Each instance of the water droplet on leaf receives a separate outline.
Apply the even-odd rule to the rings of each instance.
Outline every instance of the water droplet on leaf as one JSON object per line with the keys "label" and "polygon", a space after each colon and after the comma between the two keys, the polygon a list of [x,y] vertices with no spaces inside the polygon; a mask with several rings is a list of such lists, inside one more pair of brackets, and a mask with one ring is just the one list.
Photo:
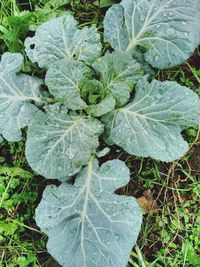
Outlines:
{"label": "water droplet on leaf", "polygon": [[159,60],[159,56],[157,54],[154,58],[155,61],[157,62]]}
{"label": "water droplet on leaf", "polygon": [[139,18],[142,23],[145,19],[145,16],[140,16],[140,18]]}

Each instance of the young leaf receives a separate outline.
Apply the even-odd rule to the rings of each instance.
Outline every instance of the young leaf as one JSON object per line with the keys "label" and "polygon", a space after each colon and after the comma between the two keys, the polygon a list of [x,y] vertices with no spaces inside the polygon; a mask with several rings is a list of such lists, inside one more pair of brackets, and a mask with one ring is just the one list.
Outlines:
{"label": "young leaf", "polygon": [[89,106],[91,104],[96,104],[102,100],[106,95],[106,93],[103,85],[99,80],[93,79],[87,80],[89,79],[84,79],[81,88],[81,95],[84,100],[88,102]]}
{"label": "young leaf", "polygon": [[111,141],[124,148],[124,150],[131,154],[139,156],[147,157],[149,156],[156,159],[166,161],[171,161],[179,158],[186,153],[188,146],[187,142],[184,141],[180,133],[184,127],[195,125],[198,125],[198,120],[199,100],[197,95],[192,91],[185,87],[181,86],[175,82],[170,82],[168,81],[162,82],[155,80],[148,84],[147,78],[145,77],[139,81],[136,87],[136,92],[134,100],[127,105],[107,115],[103,118],[103,122],[106,124],[106,140]]}
{"label": "young leaf", "polygon": [[135,61],[132,56],[123,52],[114,52],[111,54],[107,54],[103,57],[98,59],[93,65],[93,67],[100,76],[100,80],[104,86],[107,96],[113,96],[116,100],[117,106],[121,106],[127,102],[130,96],[130,92],[132,91],[133,87],[142,76],[143,74],[140,64]]}
{"label": "young leaf", "polygon": [[200,38],[200,29],[199,25],[200,19],[200,6],[198,0],[148,0],[122,0],[120,4],[114,5],[107,11],[104,21],[104,27],[105,31],[104,36],[105,41],[108,41],[115,50],[123,50],[131,53],[138,45],[146,48],[145,58],[153,67],[164,68],[172,67],[185,61],[193,52],[198,45]]}
{"label": "young leaf", "polygon": [[114,110],[116,103],[115,98],[111,96],[109,97],[110,96],[106,97],[101,101],[101,102],[97,104],[89,105],[86,109],[87,113],[95,117],[99,117],[113,110]]}
{"label": "young leaf", "polygon": [[66,58],[58,61],[51,65],[46,75],[45,82],[48,87],[50,92],[55,98],[60,99],[64,99],[67,107],[74,110],[79,109],[85,108],[87,106],[85,102],[81,99],[80,94],[81,85],[83,80],[90,76],[90,70],[84,63],[77,61],[71,60]]}
{"label": "young leaf", "polygon": [[0,66],[0,132],[3,136],[3,137],[9,141],[19,141],[21,138],[21,129],[28,125],[32,117],[38,109],[32,102],[36,104],[42,104],[40,97],[39,87],[42,83],[40,79],[23,74],[17,74],[21,67],[23,63],[23,58],[21,54],[12,54],[7,52],[2,55]]}
{"label": "young leaf", "polygon": [[29,163],[33,170],[37,171],[40,174],[47,178],[62,178],[67,176],[71,176],[77,173],[83,165],[86,165],[91,154],[99,145],[98,136],[103,132],[103,126],[97,119],[84,116],[86,115],[79,115],[73,112],[68,112],[65,106],[59,104],[55,104],[45,108],[46,112],[38,111],[31,122],[28,130],[26,148],[26,156]]}
{"label": "young leaf", "polygon": [[34,37],[28,37],[25,41],[26,52],[28,56],[32,62],[37,62],[39,66],[47,68],[54,63],[59,60],[65,58],[72,59],[77,59],[85,62],[89,64],[93,63],[99,55],[101,51],[100,36],[95,26],[89,28],[85,27],[81,29],[77,29],[77,21],[71,15],[67,14],[67,15],[52,19],[44,23],[40,26],[37,29]]}
{"label": "young leaf", "polygon": [[107,96],[106,93],[105,89],[102,83],[99,81],[95,79],[90,79],[92,80],[85,79],[82,84],[81,89],[81,95],[84,100],[88,103],[87,107],[85,109],[88,114],[95,117],[99,117],[113,110],[114,110],[116,103],[115,98],[111,96]]}
{"label": "young leaf", "polygon": [[102,150],[98,151],[95,153],[98,158],[103,157],[109,154],[110,152],[110,148],[108,147],[103,148]]}
{"label": "young leaf", "polygon": [[49,239],[47,245],[48,250],[53,257],[64,267],[74,266],[119,267],[126,266],[129,258],[129,253],[136,241],[140,230],[142,218],[141,211],[135,198],[113,194],[116,189],[125,185],[129,182],[130,177],[130,173],[124,162],[117,160],[108,161],[99,168],[97,159],[90,159],[88,166],[83,169],[78,175],[73,186],[63,182],[59,187],[53,186],[48,186],[44,191],[42,200],[36,210],[36,221],[39,227],[48,235]]}

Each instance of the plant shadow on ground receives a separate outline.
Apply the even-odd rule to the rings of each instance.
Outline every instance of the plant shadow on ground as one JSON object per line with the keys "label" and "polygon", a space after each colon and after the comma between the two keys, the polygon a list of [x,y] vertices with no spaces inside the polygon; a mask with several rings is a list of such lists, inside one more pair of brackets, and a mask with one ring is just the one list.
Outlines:
{"label": "plant shadow on ground", "polygon": [[[131,171],[131,180],[126,187],[118,189],[116,193],[137,197],[143,209],[144,216],[142,230],[136,246],[131,253],[128,266],[142,267],[147,266],[160,267],[158,266],[181,267],[200,266],[200,260],[198,255],[200,230],[199,221],[200,215],[198,209],[200,190],[199,182],[200,172],[200,145],[199,130],[191,128],[183,133],[185,138],[190,144],[190,148],[186,156],[179,160],[171,163],[163,163],[148,158],[143,159],[129,155],[113,145],[108,156],[101,158],[100,163],[108,159],[114,159],[118,158],[124,160]],[[59,266],[48,254],[45,247],[47,240],[37,227],[34,220],[34,211],[41,198],[43,191],[47,184],[53,183],[58,184],[55,180],[47,180],[32,172],[26,161],[24,154],[25,146],[24,140],[15,144],[6,142],[0,143],[0,175],[1,179],[0,186],[0,266],[16,267],[31,266],[45,266],[50,267]],[[16,31],[16,23],[8,20],[9,16],[16,17],[16,12],[28,10],[34,14],[27,18],[28,24],[33,29],[50,17],[57,16],[69,9],[83,25],[97,24],[100,31],[102,30],[102,21],[105,10],[93,5],[91,1],[38,1],[16,1],[15,12],[10,1],[1,1],[1,23],[7,31],[1,34],[1,53],[10,49],[14,52],[24,52],[21,45],[24,38],[28,33],[26,28],[18,28],[18,34],[12,38],[12,33]],[[176,80],[181,84],[189,87],[200,94],[200,55],[198,49],[191,58],[183,65],[174,69],[157,72],[157,80]],[[27,65],[26,71],[36,70],[34,65]],[[65,5],[59,6],[58,2],[72,2]],[[118,1],[102,1],[105,3]]]}

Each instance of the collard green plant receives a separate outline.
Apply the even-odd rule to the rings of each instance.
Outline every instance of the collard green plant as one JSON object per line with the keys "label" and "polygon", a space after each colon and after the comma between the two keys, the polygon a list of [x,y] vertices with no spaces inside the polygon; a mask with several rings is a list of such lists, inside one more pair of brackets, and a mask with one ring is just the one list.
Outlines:
{"label": "collard green plant", "polygon": [[[199,42],[200,30],[197,26],[200,20],[198,0],[183,1],[145,0],[140,1],[123,0],[120,4],[114,5],[107,11],[104,22],[104,39],[109,42],[114,50],[101,55],[100,35],[95,26],[81,28],[77,26],[77,21],[69,14],[48,21],[37,28],[35,36],[26,38],[25,49],[30,60],[46,70],[45,81],[19,72],[24,58],[19,54],[6,53],[1,57],[0,72],[0,134],[9,141],[18,141],[21,137],[21,129],[27,126],[26,157],[33,170],[48,179],[60,179],[60,186],[48,186],[36,211],[36,223],[49,237],[47,247],[52,256],[63,266],[107,267],[126,266],[131,248],[136,242],[141,226],[141,210],[133,197],[115,195],[115,190],[127,184],[130,179],[130,173],[124,162],[117,160],[108,161],[99,166],[98,158],[110,152],[106,145],[116,144],[132,155],[152,158],[168,162],[179,158],[187,152],[188,145],[181,135],[183,129],[198,124],[199,98],[193,91],[174,82],[155,80],[153,67],[165,68],[179,64],[189,57]],[[98,149],[100,142],[104,149]]]}

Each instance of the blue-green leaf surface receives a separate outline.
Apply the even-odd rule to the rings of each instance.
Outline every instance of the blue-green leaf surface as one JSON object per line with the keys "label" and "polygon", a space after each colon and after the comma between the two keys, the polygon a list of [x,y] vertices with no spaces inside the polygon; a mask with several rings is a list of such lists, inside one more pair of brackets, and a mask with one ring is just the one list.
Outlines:
{"label": "blue-green leaf surface", "polygon": [[133,87],[142,76],[143,72],[141,67],[139,63],[133,59],[131,55],[118,51],[111,54],[107,54],[103,57],[98,59],[93,65],[93,66],[96,71],[98,75],[99,73],[101,83],[104,85],[105,91],[107,96],[111,96],[115,98],[117,106],[121,106],[127,102],[130,96],[130,92],[132,91]]}
{"label": "blue-green leaf surface", "polygon": [[0,66],[0,132],[3,136],[3,137],[9,141],[19,141],[21,138],[21,129],[28,125],[31,119],[38,109],[33,103],[38,104],[42,104],[40,97],[39,87],[42,83],[40,79],[23,74],[18,74],[19,71],[23,63],[23,56],[17,53],[13,54],[7,52],[2,55]]}
{"label": "blue-green leaf surface", "polygon": [[87,106],[85,102],[81,99],[80,92],[82,81],[86,79],[87,77],[91,76],[90,72],[91,72],[89,68],[82,62],[68,59],[62,59],[62,60],[55,62],[49,69],[46,74],[45,83],[48,87],[50,92],[56,99],[60,99],[64,100],[67,107],[74,110],[79,109],[85,108]]}
{"label": "blue-green leaf surface", "polygon": [[111,97],[107,96],[109,97],[105,97],[100,103],[92,105],[89,105],[86,109],[87,113],[95,117],[99,117],[113,110],[114,110],[116,102],[114,97],[110,96]]}
{"label": "blue-green leaf surface", "polygon": [[47,68],[54,63],[59,60],[65,58],[72,59],[77,59],[85,62],[89,64],[93,63],[99,55],[101,51],[100,36],[95,26],[85,27],[81,29],[77,29],[77,21],[69,14],[52,19],[44,23],[40,26],[37,29],[34,37],[28,37],[25,41],[25,49],[28,56],[32,62],[37,62],[39,66]]}
{"label": "blue-green leaf surface", "polygon": [[83,165],[86,165],[91,154],[99,146],[98,137],[103,132],[103,126],[97,119],[85,116],[86,115],[79,115],[74,112],[69,112],[65,106],[59,104],[56,104],[46,107],[46,113],[38,111],[31,122],[28,131],[26,147],[26,156],[29,163],[33,170],[37,171],[40,174],[47,178],[62,178],[67,176],[71,176],[77,173]]}
{"label": "blue-green leaf surface", "polygon": [[23,62],[23,56],[19,53],[12,53],[6,52],[2,55],[1,59],[0,70],[1,76],[5,75],[6,74],[14,73],[14,74],[19,72],[21,69]]}
{"label": "blue-green leaf surface", "polygon": [[53,186],[48,186],[45,190],[41,201],[36,211],[36,221],[39,227],[48,235],[49,239],[47,245],[49,253],[64,267],[73,267],[77,266],[90,267],[125,267],[128,261],[130,252],[137,239],[140,230],[142,217],[141,211],[136,201],[133,197],[121,196],[114,194],[116,189],[125,185],[129,182],[130,177],[130,173],[124,162],[117,160],[108,161],[99,168],[97,160],[90,159],[88,165],[77,175],[74,186],[63,182],[59,187]]}
{"label": "blue-green leaf surface", "polygon": [[104,36],[105,40],[109,42],[114,49],[119,50],[123,50],[129,52],[134,53],[134,49],[138,46],[142,46],[146,49],[145,58],[153,67],[164,68],[168,68],[179,64],[185,61],[193,52],[198,45],[200,38],[200,5],[199,0],[122,0],[120,4],[114,5],[107,11],[104,22],[104,26],[105,32]]}
{"label": "blue-green leaf surface", "polygon": [[149,156],[155,159],[166,161],[171,161],[179,158],[187,152],[188,146],[187,142],[183,138],[180,133],[185,127],[197,125],[199,121],[198,114],[200,101],[198,97],[193,91],[174,82],[167,81],[163,82],[154,80],[150,83],[148,82],[146,77],[139,81],[136,87],[135,99],[127,105],[109,114],[104,116],[103,121],[106,125],[106,131],[105,138],[108,143],[114,143],[124,148],[124,150],[133,155],[145,157]]}

